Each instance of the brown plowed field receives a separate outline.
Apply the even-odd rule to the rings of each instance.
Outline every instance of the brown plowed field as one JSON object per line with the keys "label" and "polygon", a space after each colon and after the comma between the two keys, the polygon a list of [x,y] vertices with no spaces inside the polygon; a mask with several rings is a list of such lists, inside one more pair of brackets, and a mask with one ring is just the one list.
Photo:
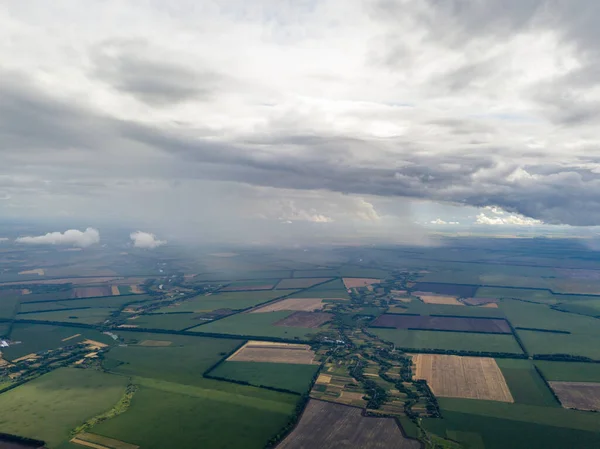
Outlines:
{"label": "brown plowed field", "polygon": [[481,357],[468,357],[449,355],[425,354],[417,354],[412,356],[415,367],[415,378],[426,380],[433,393],[438,396],[445,397],[491,400],[506,402],[514,402],[512,396],[500,369],[493,358]]}
{"label": "brown plowed field", "polygon": [[463,300],[464,303],[468,305],[479,306],[499,302],[499,299],[493,298],[468,298]]}
{"label": "brown plowed field", "polygon": [[424,292],[416,292],[412,295],[419,297],[424,303],[429,304],[436,304],[451,305],[464,306],[464,304],[458,301],[456,297],[452,296],[442,295],[433,294]]}
{"label": "brown plowed field", "polygon": [[359,288],[364,287],[382,282],[378,279],[368,278],[343,278],[344,286],[349,289],[352,288]]}
{"label": "brown plowed field", "polygon": [[279,301],[278,301],[253,310],[249,313],[260,313],[276,311],[289,310],[311,312],[317,310],[321,310],[325,304],[321,298],[291,298]]}
{"label": "brown plowed field", "polygon": [[563,407],[581,410],[596,411],[600,411],[600,383],[580,382],[548,382],[558,397]]}
{"label": "brown plowed field", "polygon": [[422,316],[395,314],[383,314],[370,324],[373,326],[403,329],[434,330],[445,331],[460,331],[490,333],[502,333],[507,334],[511,333],[510,327],[506,320],[502,319],[491,319],[467,317],[452,317]]}
{"label": "brown plowed field", "polygon": [[285,318],[274,323],[274,325],[279,326],[291,327],[314,328],[319,327],[333,318],[333,314],[322,312],[309,312],[299,311],[290,315]]}
{"label": "brown plowed field", "polygon": [[111,286],[107,285],[102,286],[86,287],[77,287],[73,289],[73,298],[82,298],[97,297],[112,296],[113,292]]}
{"label": "brown plowed field", "polygon": [[362,417],[362,409],[311,399],[308,404],[297,426],[278,447],[278,449],[332,449],[342,448],[365,449],[419,449],[421,445],[418,441],[405,438],[393,418],[384,418]]}
{"label": "brown plowed field", "polygon": [[314,359],[315,355],[309,345],[267,342],[253,341],[249,341],[241,348],[229,357],[227,360],[236,361],[245,361],[275,363],[308,364],[315,364]]}
{"label": "brown plowed field", "polygon": [[293,278],[291,279],[284,279],[277,284],[276,289],[298,289],[307,288],[323,282],[331,280],[333,278]]}

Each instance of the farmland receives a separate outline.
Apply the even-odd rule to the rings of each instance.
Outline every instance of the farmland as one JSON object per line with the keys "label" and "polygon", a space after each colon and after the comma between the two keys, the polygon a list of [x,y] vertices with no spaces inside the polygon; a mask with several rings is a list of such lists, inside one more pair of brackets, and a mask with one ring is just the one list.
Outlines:
{"label": "farmland", "polygon": [[273,387],[299,393],[306,393],[309,389],[312,379],[318,368],[318,365],[303,365],[295,363],[280,363],[245,361],[235,361],[232,359],[221,364],[209,373],[210,377],[215,377],[227,379],[240,382],[245,382],[251,385]]}
{"label": "farmland", "polygon": [[[145,334],[140,341],[141,345],[132,345],[115,347],[106,354],[103,364],[105,368],[113,372],[129,376],[136,376],[159,379],[184,384],[195,385],[202,382],[201,374],[224,357],[221,353],[228,353],[240,345],[242,341],[226,339],[215,339],[199,337],[189,337],[173,341],[171,345],[165,346],[150,346],[142,343],[149,340]],[[151,336],[152,341],[165,341],[166,335],[158,334]]]}
{"label": "farmland", "polygon": [[447,355],[417,354],[412,357],[415,365],[415,378],[426,380],[431,389],[436,396],[445,397],[480,399],[508,402],[513,402],[513,398],[503,376],[494,359],[483,357],[466,357]]}
{"label": "farmland", "polygon": [[224,293],[219,293],[208,296],[203,295],[160,309],[159,312],[190,312],[211,311],[225,308],[235,310],[245,309],[266,302],[293,292],[262,291],[260,292],[246,292]]}
{"label": "farmland", "polygon": [[140,446],[145,449],[208,447],[218,449],[237,448],[262,449],[267,441],[285,424],[294,408],[296,397],[282,393],[262,394],[263,398],[228,393],[203,397],[203,391],[198,392],[190,388],[173,391],[163,384],[157,383],[150,386],[142,385],[134,396],[130,407],[127,412],[94,427],[94,433]]}
{"label": "farmland", "polygon": [[473,334],[461,332],[445,332],[416,330],[371,328],[369,331],[383,339],[391,342],[400,348],[405,348],[408,350],[441,350],[498,353],[502,353],[521,354],[522,352],[518,344],[512,335],[494,334]]}
{"label": "farmland", "polygon": [[362,416],[359,408],[345,406],[312,399],[308,404],[297,427],[280,445],[279,449],[298,449],[311,447],[327,449],[339,447],[340,440],[346,441],[349,447],[379,448],[384,449],[420,449],[420,442],[404,438],[397,424],[391,418],[367,418]]}
{"label": "farmland", "polygon": [[315,285],[327,282],[331,280],[331,278],[292,278],[290,279],[284,279],[279,282],[276,286],[277,289],[302,289],[311,287]]}
{"label": "farmland", "polygon": [[320,328],[307,328],[280,326],[275,324],[293,313],[289,311],[284,311],[280,312],[273,312],[261,314],[240,314],[229,317],[190,329],[190,332],[228,334],[235,335],[273,337],[275,338],[308,340],[312,334],[319,332]]}
{"label": "farmland", "polygon": [[315,356],[309,345],[249,341],[228,358],[228,361],[263,362],[297,364],[313,364]]}
{"label": "farmland", "polygon": [[[566,259],[532,256],[528,245],[543,249],[559,243],[484,239],[470,249],[468,242],[444,239],[444,248],[348,247],[297,249],[213,249],[209,255],[178,256],[176,252],[147,251],[94,261],[98,275],[84,262],[65,263],[72,255],[51,247],[39,253],[48,263],[27,260],[30,247],[7,260],[0,278],[17,284],[0,286],[0,331],[7,337],[0,364],[1,387],[19,386],[0,394],[0,402],[22,395],[27,405],[30,388],[58,373],[79,382],[77,375],[101,376],[78,394],[91,410],[61,424],[53,414],[45,431],[50,449],[84,447],[68,441],[76,434],[92,444],[114,445],[110,438],[127,448],[202,447],[252,448],[273,447],[336,447],[341,444],[374,447],[412,447],[456,449],[544,448],[569,447],[600,448],[600,414],[567,408],[596,409],[595,385],[600,385],[600,364],[586,362],[584,357],[600,360],[599,296],[572,294],[600,287],[600,269],[561,268],[570,265],[594,266],[597,256],[592,253]],[[98,400],[94,385],[103,385],[104,379],[117,379],[118,392],[99,410],[93,409]],[[9,419],[19,435],[36,437],[25,411]],[[110,247],[72,253],[81,260],[110,253]],[[74,402],[63,381],[50,400],[62,411],[59,393],[67,391],[65,400]],[[29,267],[43,267],[45,275],[17,275]],[[397,422],[422,443],[403,438]],[[111,412],[108,417],[82,428],[85,421]],[[28,321],[52,320],[53,324],[33,324]],[[54,268],[49,253],[61,261]],[[86,274],[88,278],[77,277],[71,270]],[[541,259],[548,267],[534,267]],[[477,248],[489,244],[493,250]]]}
{"label": "farmland", "polygon": [[274,323],[276,326],[289,327],[312,328],[318,328],[332,319],[334,315],[323,312],[311,312],[297,311]]}
{"label": "farmland", "polygon": [[541,377],[530,360],[504,359],[497,359],[496,361],[501,370],[515,402],[521,404],[535,405],[553,407],[559,406],[557,402],[548,386]]}
{"label": "farmland", "polygon": [[401,329],[413,329],[428,330],[451,331],[511,334],[510,325],[504,320],[494,319],[451,317],[441,317],[385,314],[378,317],[371,325],[377,327],[385,327]]}
{"label": "farmland", "polygon": [[322,309],[326,304],[322,298],[289,298],[263,306],[253,310],[251,313],[262,313],[276,311],[289,310],[310,312]]}
{"label": "farmland", "polygon": [[564,407],[579,410],[600,411],[600,383],[582,382],[561,382],[551,381],[549,383],[551,387]]}
{"label": "farmland", "polygon": [[0,423],[0,432],[24,435],[45,441],[52,449],[68,439],[70,431],[84,421],[111,408],[124,393],[127,382],[126,378],[89,370],[63,368],[44,375],[35,380],[0,395],[0,409],[12,411],[8,414],[3,413]]}
{"label": "farmland", "polygon": [[477,286],[442,283],[418,282],[414,287],[414,289],[420,292],[427,292],[442,295],[461,297],[474,297],[477,291]]}

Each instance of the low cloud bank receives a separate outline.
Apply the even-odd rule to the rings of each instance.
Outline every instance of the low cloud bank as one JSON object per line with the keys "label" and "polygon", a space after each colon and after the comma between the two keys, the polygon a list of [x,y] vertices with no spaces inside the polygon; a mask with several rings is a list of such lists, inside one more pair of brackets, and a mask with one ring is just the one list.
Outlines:
{"label": "low cloud bank", "polygon": [[167,243],[167,241],[157,239],[154,234],[140,231],[137,231],[130,234],[130,238],[132,239],[134,247],[139,248],[150,249],[154,249]]}
{"label": "low cloud bank", "polygon": [[38,236],[30,236],[20,237],[15,240],[17,243],[47,245],[60,245],[80,247],[87,247],[100,242],[100,235],[98,230],[94,228],[88,227],[84,232],[74,229],[67,230],[63,233],[59,232],[53,232]]}

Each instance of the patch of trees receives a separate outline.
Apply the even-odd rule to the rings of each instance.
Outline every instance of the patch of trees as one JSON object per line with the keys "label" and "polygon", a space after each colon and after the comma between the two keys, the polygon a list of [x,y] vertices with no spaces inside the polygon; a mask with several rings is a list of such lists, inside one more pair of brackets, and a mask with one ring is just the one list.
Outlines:
{"label": "patch of trees", "polygon": [[503,352],[474,351],[456,350],[433,349],[423,348],[402,348],[396,347],[396,349],[401,351],[406,352],[416,351],[420,353],[453,355],[468,356],[481,357],[502,358],[525,359],[528,357],[524,354],[507,353]]}
{"label": "patch of trees", "polygon": [[558,330],[545,329],[535,328],[521,327],[517,327],[514,329],[521,330],[550,333],[559,334],[570,334],[572,333],[568,331]]}
{"label": "patch of trees", "polygon": [[44,446],[45,442],[40,440],[23,437],[0,432],[0,443],[3,442],[18,444],[31,447],[32,448],[40,448]]}
{"label": "patch of trees", "polygon": [[579,362],[596,363],[600,363],[600,360],[591,359],[591,358],[583,356],[567,354],[537,354],[533,356],[534,360],[559,361],[570,362]]}

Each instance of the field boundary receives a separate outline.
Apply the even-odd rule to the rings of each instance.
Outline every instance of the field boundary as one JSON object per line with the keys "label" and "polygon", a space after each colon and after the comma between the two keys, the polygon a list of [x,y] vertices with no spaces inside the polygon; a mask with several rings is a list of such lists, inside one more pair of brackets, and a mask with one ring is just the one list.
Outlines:
{"label": "field boundary", "polygon": [[61,299],[45,300],[25,301],[21,304],[30,304],[47,303],[62,302],[73,301],[84,300],[104,298],[112,298],[131,297],[147,295],[149,293],[138,293],[136,294],[132,293],[121,295],[102,296],[98,296],[79,298],[71,298]]}
{"label": "field boundary", "polygon": [[537,332],[549,333],[562,334],[571,334],[571,332],[567,331],[559,330],[545,329],[537,328],[517,327],[514,328],[517,330],[521,330]]}
{"label": "field boundary", "polygon": [[42,313],[53,312],[62,311],[83,310],[90,309],[94,307],[88,306],[85,307],[76,307],[70,308],[54,309],[40,310],[24,312],[20,312],[16,315],[24,315]]}

